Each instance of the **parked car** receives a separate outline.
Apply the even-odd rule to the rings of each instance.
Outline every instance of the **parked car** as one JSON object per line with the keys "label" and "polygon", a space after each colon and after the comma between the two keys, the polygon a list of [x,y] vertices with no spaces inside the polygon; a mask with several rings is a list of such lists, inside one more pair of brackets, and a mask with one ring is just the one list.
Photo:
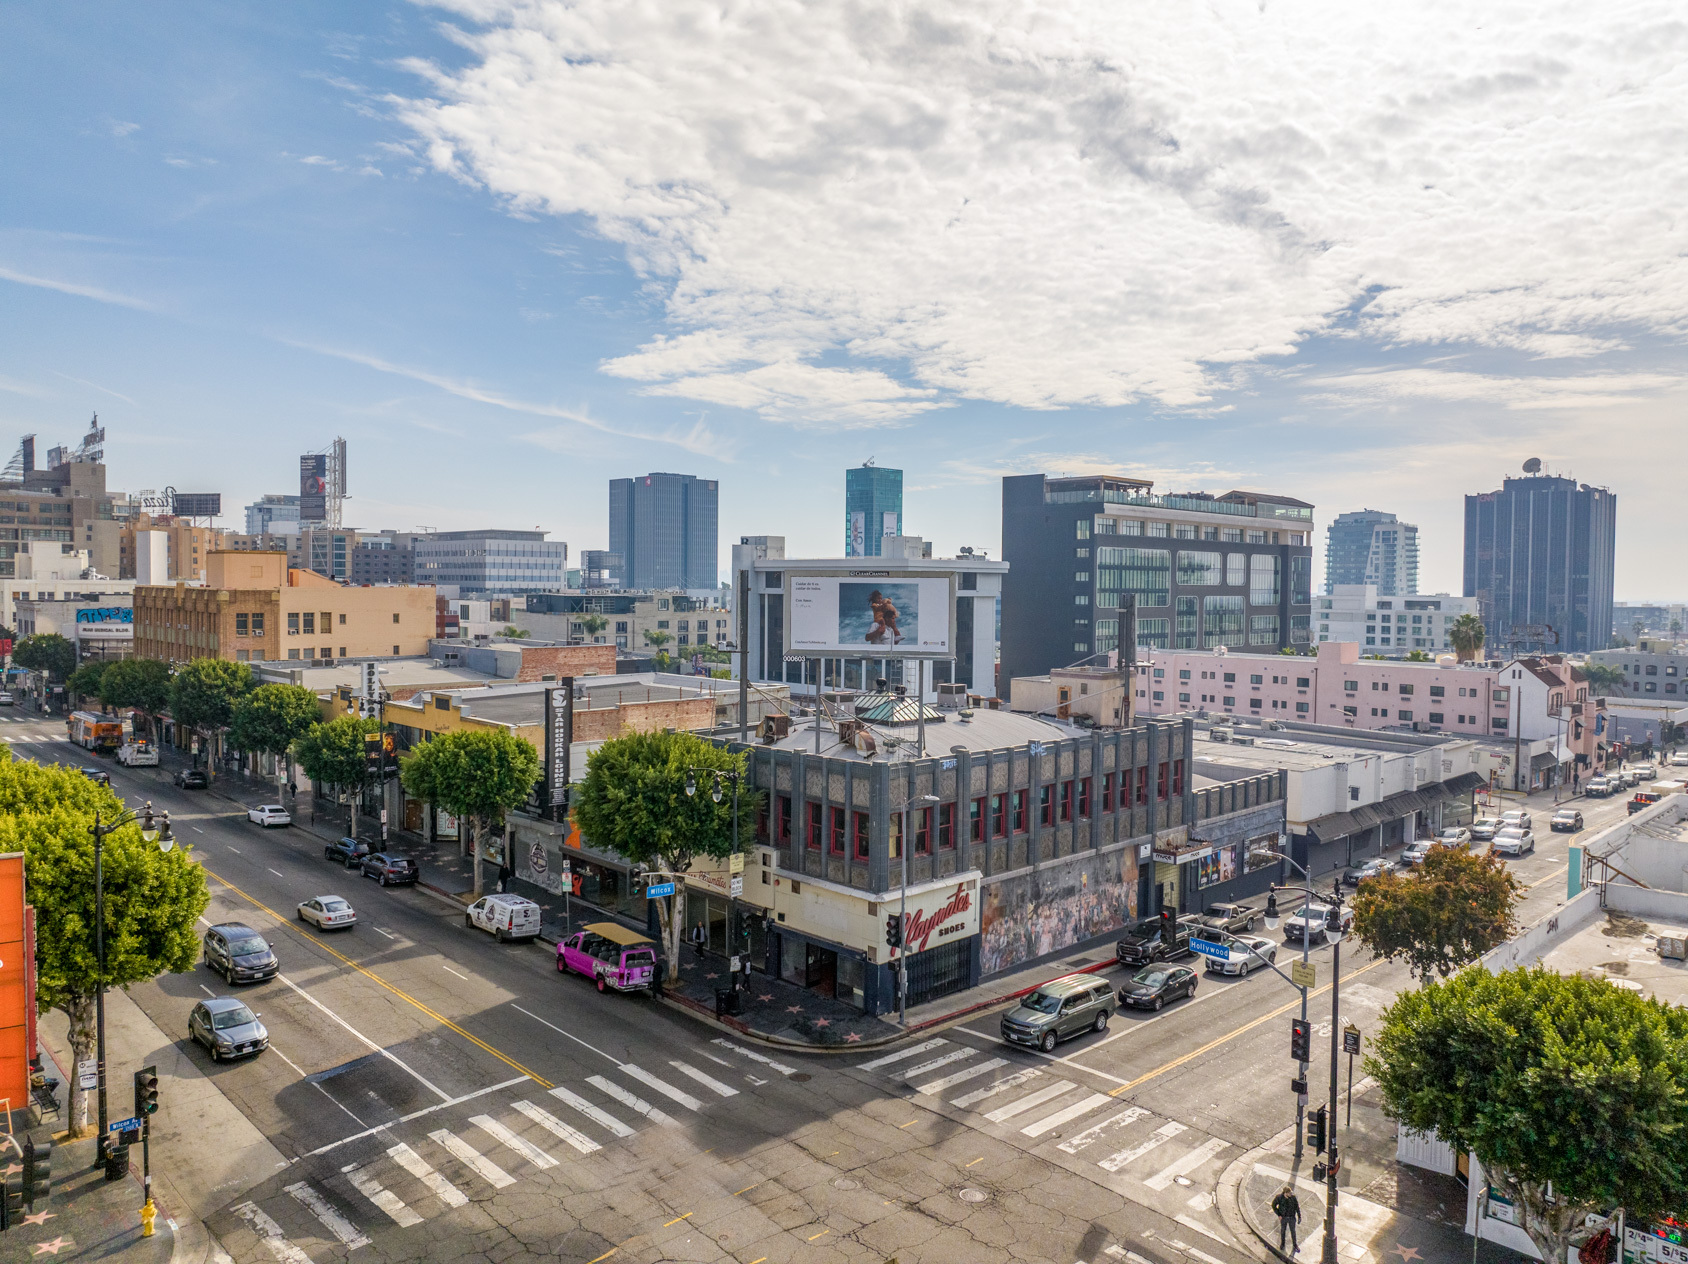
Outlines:
{"label": "parked car", "polygon": [[1651,763],[1643,763],[1636,766],[1634,770],[1638,781],[1651,781],[1657,776],[1656,767]]}
{"label": "parked car", "polygon": [[371,853],[372,849],[368,842],[350,837],[342,837],[325,845],[324,851],[325,859],[338,862],[349,868],[360,865]]}
{"label": "parked car", "polygon": [[1016,1007],[1004,1014],[1000,1026],[1002,1038],[1010,1043],[1035,1047],[1047,1053],[1052,1051],[1058,1041],[1087,1031],[1104,1032],[1116,1007],[1114,994],[1106,982],[1089,975],[1075,974],[1054,980],[1039,987],[1021,999]]}
{"label": "parked car", "polygon": [[1502,813],[1501,820],[1504,828],[1516,828],[1528,833],[1533,832],[1533,821],[1528,812],[1518,809],[1514,809]]}
{"label": "parked car", "polygon": [[1496,831],[1501,827],[1501,823],[1498,819],[1485,817],[1474,820],[1470,827],[1470,832],[1473,839],[1479,841],[1487,841],[1492,839]]}
{"label": "parked car", "polygon": [[582,930],[558,943],[556,956],[558,972],[572,971],[593,979],[599,992],[611,991],[628,992],[647,987],[655,997],[655,944],[650,940],[615,923],[601,922],[586,925]]}
{"label": "parked car", "polygon": [[[1327,937],[1327,928],[1332,906],[1320,903],[1314,903],[1284,919],[1285,942],[1307,939],[1311,942],[1323,942]],[[1343,905],[1338,913],[1339,925],[1345,930],[1351,928],[1353,920],[1353,909]]]}
{"label": "parked car", "polygon": [[1533,853],[1534,845],[1533,834],[1514,828],[1509,827],[1498,832],[1491,845],[1491,849],[1495,854],[1515,857]]}
{"label": "parked car", "polygon": [[343,897],[329,895],[317,897],[303,902],[298,906],[297,915],[300,920],[310,923],[320,930],[333,929],[350,930],[355,926],[357,919],[354,909]]}
{"label": "parked car", "polygon": [[1621,769],[1618,774],[1624,787],[1632,787],[1638,784],[1640,780],[1639,773],[1633,769]]}
{"label": "parked car", "polygon": [[283,806],[277,804],[263,805],[249,809],[247,813],[247,820],[266,828],[279,826],[284,827],[291,825],[291,816]]}
{"label": "parked car", "polygon": [[1226,942],[1230,952],[1227,959],[1207,957],[1204,964],[1206,973],[1245,976],[1256,966],[1276,961],[1277,943],[1271,939],[1255,936],[1228,936]]}
{"label": "parked car", "polygon": [[539,935],[541,927],[540,907],[532,900],[514,894],[492,894],[476,900],[465,910],[465,924],[490,932],[500,941],[533,939]]}
{"label": "parked car", "polygon": [[1175,959],[1191,955],[1193,951],[1189,946],[1190,927],[1182,922],[1169,924],[1165,918],[1151,918],[1142,920],[1129,929],[1116,945],[1116,958],[1122,964],[1144,964]]}
{"label": "parked car", "polygon": [[360,868],[362,877],[375,877],[381,886],[405,884],[415,884],[419,879],[419,870],[414,861],[401,856],[385,853],[372,853],[363,858]]}
{"label": "parked car", "polygon": [[190,1040],[204,1046],[214,1062],[230,1057],[248,1056],[260,1053],[268,1047],[268,1032],[260,1020],[261,1016],[234,997],[217,997],[198,1002],[190,1013],[188,1032]]}
{"label": "parked car", "polygon": [[1436,844],[1428,840],[1419,840],[1408,845],[1402,852],[1400,856],[1400,865],[1404,868],[1410,868],[1422,863],[1427,856],[1435,849]]}
{"label": "parked car", "polygon": [[1584,827],[1584,820],[1580,811],[1573,809],[1562,809],[1555,812],[1550,821],[1550,829],[1555,832],[1580,832]]}
{"label": "parked car", "polygon": [[1470,829],[1466,827],[1451,827],[1442,831],[1436,841],[1445,846],[1468,846],[1473,837]]}
{"label": "parked car", "polygon": [[1220,931],[1228,934],[1255,930],[1259,926],[1262,914],[1256,906],[1238,902],[1228,902],[1209,905],[1204,913],[1194,919],[1195,930]]}
{"label": "parked car", "polygon": [[1688,751],[1678,751],[1671,756],[1670,763],[1672,767],[1688,767]]}
{"label": "parked car", "polygon": [[204,963],[213,971],[222,975],[227,983],[263,981],[274,977],[279,972],[279,963],[271,948],[257,931],[242,923],[226,923],[209,927],[203,938]]}
{"label": "parked car", "polygon": [[1140,970],[1119,988],[1119,1004],[1159,1011],[1168,1001],[1195,996],[1199,976],[1191,967],[1171,965],[1155,965]]}
{"label": "parked car", "polygon": [[96,784],[111,786],[110,775],[106,771],[96,768],[84,766],[79,770],[83,776]]}
{"label": "parked car", "polygon": [[1395,862],[1381,856],[1372,858],[1359,865],[1350,867],[1344,872],[1342,880],[1345,885],[1356,886],[1368,879],[1396,871],[1397,866]]}
{"label": "parked car", "polygon": [[1613,792],[1613,786],[1605,776],[1597,776],[1583,784],[1582,792],[1586,797],[1601,798],[1610,796]]}
{"label": "parked car", "polygon": [[175,773],[173,779],[175,786],[184,789],[205,789],[208,785],[208,779],[206,773],[197,769],[182,769]]}
{"label": "parked car", "polygon": [[0,706],[14,706],[14,698],[12,692],[0,690]]}

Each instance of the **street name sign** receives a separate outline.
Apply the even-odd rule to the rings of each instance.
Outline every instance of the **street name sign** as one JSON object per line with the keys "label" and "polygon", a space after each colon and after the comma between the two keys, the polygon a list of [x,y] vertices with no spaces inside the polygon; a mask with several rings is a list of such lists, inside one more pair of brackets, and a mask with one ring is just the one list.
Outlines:
{"label": "street name sign", "polygon": [[645,892],[647,899],[671,896],[675,893],[676,888],[674,882],[666,882],[647,886]]}
{"label": "street name sign", "polygon": [[1226,945],[1201,939],[1192,938],[1189,942],[1192,950],[1207,957],[1223,960],[1228,960],[1231,951]]}

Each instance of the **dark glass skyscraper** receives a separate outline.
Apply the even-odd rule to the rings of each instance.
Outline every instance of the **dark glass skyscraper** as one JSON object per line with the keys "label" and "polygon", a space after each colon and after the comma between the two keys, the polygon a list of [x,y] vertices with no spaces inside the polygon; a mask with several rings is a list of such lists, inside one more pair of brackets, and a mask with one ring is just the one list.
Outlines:
{"label": "dark glass skyscraper", "polygon": [[1607,648],[1611,635],[1615,547],[1615,494],[1563,477],[1535,475],[1504,479],[1501,491],[1465,496],[1464,595],[1478,598],[1489,646],[1496,654],[1532,650],[1583,652]]}
{"label": "dark glass skyscraper", "polygon": [[609,487],[609,552],[621,558],[623,587],[631,589],[672,588],[715,588],[719,583],[718,508],[718,483],[683,474],[653,473],[642,477],[611,480]]}
{"label": "dark glass skyscraper", "polygon": [[846,522],[845,556],[883,556],[883,537],[903,534],[902,495],[903,471],[866,464],[847,470],[845,502]]}

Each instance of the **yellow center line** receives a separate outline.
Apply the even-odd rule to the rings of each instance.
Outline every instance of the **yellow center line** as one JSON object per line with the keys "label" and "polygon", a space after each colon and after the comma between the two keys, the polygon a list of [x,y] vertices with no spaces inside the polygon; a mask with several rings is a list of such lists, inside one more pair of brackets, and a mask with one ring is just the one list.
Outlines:
{"label": "yellow center line", "polygon": [[830,1229],[823,1229],[821,1232],[808,1238],[807,1241],[812,1242],[830,1232]]}
{"label": "yellow center line", "polygon": [[976,1159],[963,1167],[965,1168],[969,1168],[984,1160],[982,1155],[981,1157]]}
{"label": "yellow center line", "polygon": [[669,1227],[688,1218],[694,1213],[688,1212],[683,1215],[665,1223],[663,1227]]}
{"label": "yellow center line", "polygon": [[906,1128],[919,1120],[911,1120],[906,1123],[899,1126],[899,1130]]}
{"label": "yellow center line", "polygon": [[750,1263],[752,1264],[766,1264],[767,1257],[761,1257],[757,1260]]}
{"label": "yellow center line", "polygon": [[1568,869],[1568,864],[1555,870],[1541,879],[1534,883],[1530,884],[1527,890],[1531,890],[1552,880],[1567,873]]}
{"label": "yellow center line", "polygon": [[545,1088],[555,1087],[552,1083],[381,977],[317,938],[306,936],[296,930],[287,919],[226,879],[207,869],[208,873],[249,903],[271,915],[280,926],[296,934],[307,942],[336,958],[423,1013]]}
{"label": "yellow center line", "polygon": [[737,1197],[748,1191],[758,1187],[762,1182],[757,1183],[746,1187],[735,1193],[734,1197]]}
{"label": "yellow center line", "polygon": [[[1298,999],[1259,1017],[1206,1044],[1159,1067],[1111,1091],[1109,1096],[1117,1096],[1178,1067],[1226,1043],[1250,1030],[1299,1006],[1302,1002]],[[1350,973],[1347,978],[1351,979],[1385,963],[1385,958],[1380,958]],[[1332,984],[1327,984],[1308,992],[1309,999],[1330,990]]]}
{"label": "yellow center line", "polygon": [[615,1254],[619,1250],[618,1246],[588,1262],[588,1264],[597,1264]]}

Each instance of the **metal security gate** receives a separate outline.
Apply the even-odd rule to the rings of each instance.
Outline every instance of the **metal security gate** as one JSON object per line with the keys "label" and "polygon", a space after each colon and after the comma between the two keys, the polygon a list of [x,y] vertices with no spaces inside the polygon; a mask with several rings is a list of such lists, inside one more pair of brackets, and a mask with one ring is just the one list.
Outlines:
{"label": "metal security gate", "polygon": [[961,939],[907,958],[908,980],[907,1004],[912,1007],[964,989],[968,986],[971,939]]}

